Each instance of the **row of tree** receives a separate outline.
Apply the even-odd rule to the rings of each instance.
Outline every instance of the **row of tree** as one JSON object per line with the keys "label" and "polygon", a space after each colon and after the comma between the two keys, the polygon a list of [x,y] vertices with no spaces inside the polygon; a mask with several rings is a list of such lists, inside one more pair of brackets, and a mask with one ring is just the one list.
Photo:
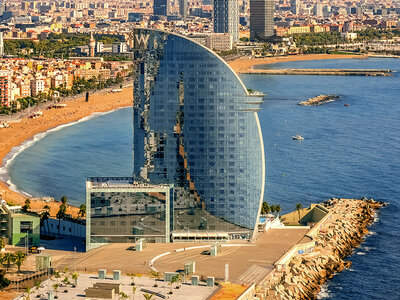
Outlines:
{"label": "row of tree", "polygon": [[[348,42],[348,40],[340,35],[340,32],[321,32],[317,33],[313,33],[293,34],[292,36],[297,46],[317,46],[330,45],[344,43]],[[389,39],[400,36],[400,29],[384,29],[369,28],[356,32],[358,37],[352,41],[357,42],[365,42],[384,38]],[[321,51],[314,48],[309,48],[315,51]],[[311,53],[324,53],[322,52],[308,52]]]}
{"label": "row of tree", "polygon": [[6,252],[4,255],[0,254],[0,261],[3,266],[6,265],[6,269],[8,273],[8,271],[11,265],[11,264],[15,264],[17,266],[19,274],[21,271],[21,267],[23,263],[26,259],[26,254],[21,251],[19,251],[15,253],[10,252]]}
{"label": "row of tree", "polygon": [[[4,40],[4,53],[7,55],[11,55],[26,58],[38,57],[55,58],[68,58],[72,56],[76,56],[75,47],[87,45],[90,40],[90,35],[86,33],[75,34],[69,33],[63,33],[61,34],[51,33],[47,38],[36,42],[29,40]],[[110,44],[122,41],[122,37],[112,35],[96,34],[95,37],[96,41],[106,44]]]}
{"label": "row of tree", "polygon": [[[279,212],[281,211],[281,206],[279,205],[270,205],[266,202],[263,202],[262,205],[261,210],[261,214],[265,215],[270,213],[274,214],[276,212],[279,216]],[[301,203],[297,203],[295,206],[296,211],[298,212],[299,221],[300,223],[301,216],[300,212],[303,208],[303,206]]]}
{"label": "row of tree", "polygon": [[266,202],[263,202],[262,205],[261,210],[261,214],[265,215],[266,214],[273,213],[271,214],[277,213],[279,215],[280,210],[281,212],[281,206],[279,205],[270,205]]}

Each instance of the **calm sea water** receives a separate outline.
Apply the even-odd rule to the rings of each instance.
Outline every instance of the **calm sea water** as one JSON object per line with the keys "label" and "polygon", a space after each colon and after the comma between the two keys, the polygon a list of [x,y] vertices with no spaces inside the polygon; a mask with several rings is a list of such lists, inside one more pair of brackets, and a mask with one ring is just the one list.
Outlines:
{"label": "calm sea water", "polygon": [[[397,220],[400,206],[400,75],[396,73],[391,77],[280,76],[252,75],[241,76],[247,87],[264,92],[268,95],[259,114],[265,142],[267,182],[265,199],[272,204],[281,204],[283,213],[294,210],[295,204],[300,202],[306,205],[333,197],[346,197],[357,198],[365,196],[391,203],[381,211],[366,240],[349,259],[353,262],[352,267],[336,276],[325,286],[319,296],[328,299],[400,299],[400,224]],[[65,193],[73,204],[83,203],[85,198],[85,179],[89,176],[130,176],[132,168],[131,108],[120,110],[50,133],[18,155],[12,162],[8,172],[13,183],[20,189],[34,196],[50,195],[58,199]],[[334,60],[295,62],[274,64],[273,68],[385,68],[400,71],[400,59],[370,59],[366,60]],[[337,94],[342,96],[335,101],[318,107],[301,107],[296,103],[320,94]],[[292,136],[297,134],[304,136],[304,141],[292,141]]]}

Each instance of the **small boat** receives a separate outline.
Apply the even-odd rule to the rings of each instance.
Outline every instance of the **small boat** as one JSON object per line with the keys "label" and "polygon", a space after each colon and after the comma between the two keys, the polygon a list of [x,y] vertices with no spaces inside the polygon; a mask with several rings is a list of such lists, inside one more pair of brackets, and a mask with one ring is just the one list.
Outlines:
{"label": "small boat", "polygon": [[350,105],[348,104],[344,104],[345,107],[346,105],[346,107]]}
{"label": "small boat", "polygon": [[305,138],[300,135],[296,135],[292,137],[294,141],[295,140],[305,140],[303,139]]}

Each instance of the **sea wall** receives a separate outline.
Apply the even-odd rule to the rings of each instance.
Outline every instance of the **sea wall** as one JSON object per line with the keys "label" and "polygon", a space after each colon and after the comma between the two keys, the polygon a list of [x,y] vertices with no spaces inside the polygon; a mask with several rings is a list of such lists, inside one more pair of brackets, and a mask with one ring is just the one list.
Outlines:
{"label": "sea wall", "polygon": [[[325,217],[308,232],[307,237],[312,238],[314,245],[313,250],[308,253],[300,254],[298,250],[301,246],[301,242],[293,248],[279,260],[275,263],[275,268],[262,283],[257,286],[257,296],[261,299],[315,299],[319,291],[322,284],[336,273],[351,265],[351,263],[344,260],[352,251],[356,247],[363,241],[363,236],[368,232],[367,227],[374,221],[374,211],[384,205],[373,200],[341,199],[333,199],[323,204],[330,209],[329,214]],[[310,242],[306,242],[310,246]]]}

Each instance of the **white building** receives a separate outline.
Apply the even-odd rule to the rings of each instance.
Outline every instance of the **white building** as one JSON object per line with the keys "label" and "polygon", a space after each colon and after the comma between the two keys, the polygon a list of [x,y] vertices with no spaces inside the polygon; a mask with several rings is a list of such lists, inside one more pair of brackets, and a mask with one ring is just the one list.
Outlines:
{"label": "white building", "polygon": [[31,80],[31,94],[32,96],[36,96],[39,94],[44,92],[45,90],[45,80],[37,78],[35,78]]}
{"label": "white building", "polygon": [[114,43],[112,46],[112,52],[115,53],[124,53],[128,52],[128,47],[126,43]]}
{"label": "white building", "polygon": [[216,34],[212,34],[207,36],[206,39],[206,47],[218,51],[227,51],[232,50],[233,42],[232,35],[223,33],[218,33]]}

